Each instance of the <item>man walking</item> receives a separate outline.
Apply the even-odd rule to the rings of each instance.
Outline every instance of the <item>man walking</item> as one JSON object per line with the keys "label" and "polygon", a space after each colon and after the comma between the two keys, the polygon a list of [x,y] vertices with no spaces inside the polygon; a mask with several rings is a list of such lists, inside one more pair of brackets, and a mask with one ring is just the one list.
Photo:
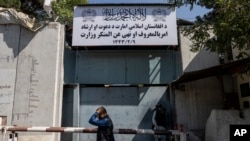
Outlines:
{"label": "man walking", "polygon": [[104,107],[100,107],[98,108],[97,108],[95,113],[90,117],[89,122],[89,123],[93,125],[98,126],[97,135],[97,141],[115,141],[113,133],[113,124],[111,119],[107,113],[106,109]]}

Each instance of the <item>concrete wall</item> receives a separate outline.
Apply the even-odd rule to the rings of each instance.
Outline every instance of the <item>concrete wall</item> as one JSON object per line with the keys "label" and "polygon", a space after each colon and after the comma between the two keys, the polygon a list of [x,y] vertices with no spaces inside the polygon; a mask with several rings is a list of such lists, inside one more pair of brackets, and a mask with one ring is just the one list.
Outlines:
{"label": "concrete wall", "polygon": [[175,99],[176,103],[176,107],[177,123],[180,124],[184,125],[185,129],[190,130],[194,130],[205,129],[206,123],[207,120],[210,114],[213,109],[219,109],[223,108],[223,98],[221,92],[220,85],[218,79],[215,77],[210,77],[208,78],[191,82],[186,84],[185,86],[185,90],[183,91],[178,90],[174,92],[176,97]]}
{"label": "concrete wall", "polygon": [[[84,127],[95,127],[89,124],[88,121],[90,117],[95,111],[98,106],[105,106],[109,114],[113,121],[114,127],[120,129],[118,128],[139,129],[151,129],[152,125],[152,112],[153,114],[152,107],[157,104],[162,103],[165,107],[170,105],[169,104],[165,97],[166,87],[148,87],[144,88],[86,88],[82,88],[80,98],[80,125]],[[116,134],[115,136],[116,140],[140,141],[141,140],[147,141],[151,141],[153,136],[151,135],[132,135]],[[81,134],[80,138],[81,140],[96,141],[96,135],[86,134]]]}
{"label": "concrete wall", "polygon": [[[45,27],[35,33],[28,30],[18,25],[0,25],[0,81],[0,115],[7,115],[7,125],[30,126],[60,126],[61,122],[62,87],[63,85],[63,62],[64,40],[64,26],[57,23],[50,23]],[[59,140],[59,136],[51,133],[41,133],[35,134],[27,133],[23,133],[19,138],[20,141],[24,140],[26,141],[30,141],[36,138],[36,140],[43,140],[52,141]]]}
{"label": "concrete wall", "polygon": [[7,116],[7,124],[11,126],[12,116],[13,103],[15,91],[16,74],[17,72],[16,68],[17,64],[17,58],[19,42],[20,26],[9,26],[1,25],[0,28],[0,57],[0,114],[3,116]]}
{"label": "concrete wall", "polygon": [[80,83],[95,84],[144,84],[164,84],[169,83],[176,78],[175,57],[175,51],[168,50],[168,51],[161,50],[159,51],[86,51],[78,52],[76,63],[76,82]]}
{"label": "concrete wall", "polygon": [[184,34],[180,34],[180,40],[182,63],[183,72],[187,72],[199,70],[207,68],[214,66],[219,65],[219,58],[217,53],[212,53],[203,49],[202,49],[197,52],[191,52],[190,49],[191,49],[190,45],[192,45],[192,43],[188,37],[183,35]]}
{"label": "concrete wall", "polygon": [[230,125],[235,124],[235,125],[239,124],[249,124],[250,122],[250,111],[248,108],[247,110],[243,110],[242,113],[244,116],[242,119],[240,116],[240,111],[236,110],[214,110],[212,111],[206,124],[206,134],[205,141],[229,141],[230,139]]}
{"label": "concrete wall", "polygon": [[[229,128],[228,129],[229,124],[245,122],[245,119],[240,119],[238,111],[222,111],[217,109],[231,108],[229,109],[238,109],[240,102],[240,108],[245,109],[243,105],[244,102],[250,102],[250,95],[245,97],[241,97],[241,90],[240,85],[245,83],[249,90],[249,77],[236,74],[233,75],[227,74],[222,76],[221,75],[221,80],[216,76],[202,79],[186,83],[182,85],[183,90],[175,90],[175,95],[176,117],[177,123],[184,125],[185,130],[189,131],[190,133],[188,140],[195,141],[200,141],[206,139],[206,141],[229,140],[228,132]],[[190,52],[191,41],[186,37],[181,34],[181,45],[182,63],[183,72],[189,72],[203,69],[218,65],[219,65],[219,60],[217,54],[208,52],[202,49],[196,53]],[[222,99],[226,98],[226,102]],[[238,99],[236,96],[238,92]],[[202,131],[206,129],[206,132]],[[238,52],[234,52],[234,54]]]}
{"label": "concrete wall", "polygon": [[[179,125],[183,125],[186,131],[190,131],[190,136],[189,134],[188,140],[193,141],[199,141],[204,139],[204,133],[206,125],[206,122],[213,108],[214,109],[220,109],[224,107],[223,98],[223,91],[219,79],[215,76],[216,77],[211,77],[189,82],[182,84],[181,89],[174,91],[175,95],[176,122]],[[183,36],[183,34],[180,34],[180,37],[182,68],[183,73],[195,71],[200,70],[214,66],[219,65],[218,53],[211,53],[203,49],[198,52],[190,52],[192,42],[190,41],[188,37]],[[226,91],[231,91],[228,87]]]}

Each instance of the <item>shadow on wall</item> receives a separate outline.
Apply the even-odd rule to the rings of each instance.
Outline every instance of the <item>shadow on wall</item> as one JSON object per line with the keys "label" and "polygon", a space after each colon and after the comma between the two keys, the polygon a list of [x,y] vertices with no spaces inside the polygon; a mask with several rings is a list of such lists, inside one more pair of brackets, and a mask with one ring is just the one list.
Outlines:
{"label": "shadow on wall", "polygon": [[64,72],[64,83],[67,84],[74,83],[75,81],[75,75],[76,61],[75,63],[76,59],[76,51],[70,49],[65,47],[64,50],[64,66],[63,64],[64,70],[63,68]]}
{"label": "shadow on wall", "polygon": [[[156,102],[155,105],[161,104],[164,108],[165,106],[166,112],[166,117],[165,117],[167,122],[167,126],[169,130],[171,126],[171,114],[170,107],[170,103],[169,99],[170,100],[167,95],[168,94],[164,94],[160,99],[157,104]],[[153,112],[154,114],[153,108],[151,108],[147,110],[142,120],[141,121],[138,125],[138,129],[152,129],[152,124],[153,126],[152,122]],[[132,141],[150,141],[154,140],[154,135],[135,135]]]}
{"label": "shadow on wall", "polygon": [[8,25],[0,25],[0,34],[4,35],[3,36],[3,41],[7,46],[8,48],[12,49],[14,59],[15,58],[16,58],[23,49],[25,49],[30,42],[34,37],[36,33],[37,32],[33,32],[19,25],[16,25],[10,24]]}
{"label": "shadow on wall", "polygon": [[198,70],[204,69],[218,65],[219,65],[219,57],[217,53],[212,53],[204,49],[204,48],[202,49],[198,52],[197,53],[189,51],[191,49],[189,48],[185,48],[188,50],[188,58],[184,58],[187,57],[187,56],[183,55],[182,58],[184,67],[183,70],[185,72],[197,71]]}
{"label": "shadow on wall", "polygon": [[[159,51],[152,50],[148,51],[133,51],[80,51],[76,53],[76,63],[75,70],[67,70],[76,72],[74,76],[70,76],[77,79],[72,83],[80,83],[80,120],[80,126],[87,127],[91,127],[87,121],[98,105],[103,105],[107,108],[112,118],[116,128],[135,128],[152,129],[152,115],[153,113],[150,108],[154,105],[161,103],[167,106],[166,91],[167,87],[166,85],[173,80],[175,73],[175,52],[169,50]],[[164,84],[164,86],[152,87],[92,87],[87,87],[83,84],[160,84]],[[133,137],[126,135],[117,135],[118,139],[126,138],[128,140],[133,139],[133,141],[138,140],[142,140],[149,141],[153,139],[151,135],[140,135]],[[67,121],[66,110],[73,110],[67,108],[62,110],[64,116]],[[81,138],[87,139],[89,135],[81,135]],[[64,93],[64,96],[70,96],[73,92],[68,93]],[[70,59],[74,59],[72,55]]]}
{"label": "shadow on wall", "polygon": [[113,87],[109,88],[97,87],[93,87],[95,88],[81,88],[80,103],[80,105],[117,105],[121,106],[126,105],[138,105],[140,101],[138,88],[134,87],[124,88],[125,87],[117,88]]}
{"label": "shadow on wall", "polygon": [[[61,127],[73,127],[73,87],[66,87],[68,88],[64,88],[63,97],[62,114],[62,120]],[[73,136],[73,134],[65,133],[61,133],[61,141],[71,141]]]}
{"label": "shadow on wall", "polygon": [[123,52],[119,51],[110,51],[94,52],[80,51],[77,53],[79,57],[76,57],[76,73],[74,77],[78,79],[73,83],[88,84],[165,84],[169,83],[174,79],[175,71],[175,52],[167,50],[165,51],[127,51]]}
{"label": "shadow on wall", "polygon": [[[152,129],[152,121],[153,111],[152,109],[148,109],[145,115],[144,116],[144,117],[139,124],[137,128],[140,129]],[[152,141],[154,140],[154,136],[152,135],[142,135],[144,134],[137,135],[137,134],[133,137],[132,141]]]}
{"label": "shadow on wall", "polygon": [[[152,124],[153,106],[158,105],[156,104],[161,104],[165,107],[168,114],[167,114],[169,119],[170,115],[170,103],[169,98],[170,97],[166,96],[166,89],[162,89],[165,91],[160,91],[160,94],[148,93],[146,97],[140,100],[138,95],[136,99],[135,96],[138,93],[127,93],[125,89],[115,88],[98,88],[80,88],[80,117],[77,117],[81,120],[80,127],[91,127],[88,122],[89,116],[94,113],[92,112],[96,109],[97,105],[102,105],[106,107],[111,115],[116,128],[133,128],[148,129],[152,129]],[[63,102],[62,122],[62,126],[65,127],[73,126],[73,117],[78,115],[73,115],[73,106],[74,102],[73,98],[74,92],[74,87],[64,87]],[[141,141],[139,140],[151,141],[154,137],[151,135],[136,135],[132,137],[133,141]],[[72,135],[68,134],[62,134],[62,141],[67,139],[70,140],[72,139]],[[126,135],[116,135],[118,139],[123,138],[130,138]],[[82,135],[82,138],[86,139],[88,135]],[[103,95],[103,91],[109,91],[110,93],[104,94]],[[151,88],[145,88],[143,92]],[[111,91],[116,91],[117,93],[112,93]],[[118,93],[125,91],[121,94]]]}
{"label": "shadow on wall", "polygon": [[126,106],[124,105],[133,106],[139,106],[140,104],[151,103],[156,104],[154,105],[158,104],[153,102],[158,100],[156,99],[163,99],[159,97],[165,94],[160,94],[166,92],[158,91],[157,88],[147,87],[140,88],[134,87],[112,87],[108,88],[100,87],[91,87],[93,88],[87,87],[82,87],[84,88],[80,88],[80,105],[111,105]]}

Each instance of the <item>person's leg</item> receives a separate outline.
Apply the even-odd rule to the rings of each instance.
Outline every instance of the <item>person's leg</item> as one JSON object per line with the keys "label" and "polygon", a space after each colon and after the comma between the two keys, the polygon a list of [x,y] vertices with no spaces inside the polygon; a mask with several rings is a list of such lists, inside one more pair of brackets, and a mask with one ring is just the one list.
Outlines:
{"label": "person's leg", "polygon": [[[166,141],[166,135],[159,135],[159,141]],[[159,126],[159,130],[163,130],[162,131],[166,130],[166,128],[162,126]]]}

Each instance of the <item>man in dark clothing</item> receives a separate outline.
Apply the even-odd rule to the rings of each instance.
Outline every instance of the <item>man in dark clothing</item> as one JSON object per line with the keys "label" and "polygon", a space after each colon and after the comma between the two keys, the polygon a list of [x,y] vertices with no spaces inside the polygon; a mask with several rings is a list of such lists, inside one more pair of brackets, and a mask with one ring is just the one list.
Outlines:
{"label": "man in dark clothing", "polygon": [[89,122],[89,123],[93,125],[98,126],[97,135],[97,141],[116,141],[114,140],[113,129],[113,124],[111,119],[108,115],[105,108],[104,107],[101,107],[97,108],[96,112],[90,117]]}
{"label": "man in dark clothing", "polygon": [[158,105],[156,105],[155,112],[155,118],[157,125],[158,126],[162,126],[166,128],[167,124],[166,117],[166,111],[165,107],[164,107],[160,104]]}
{"label": "man in dark clothing", "polygon": [[[158,105],[156,105],[154,111],[152,119],[153,127],[152,126],[153,130],[166,130],[167,128],[166,112],[166,109],[160,104]],[[154,138],[155,136],[155,141],[166,141],[166,136],[164,135],[155,135]]]}

